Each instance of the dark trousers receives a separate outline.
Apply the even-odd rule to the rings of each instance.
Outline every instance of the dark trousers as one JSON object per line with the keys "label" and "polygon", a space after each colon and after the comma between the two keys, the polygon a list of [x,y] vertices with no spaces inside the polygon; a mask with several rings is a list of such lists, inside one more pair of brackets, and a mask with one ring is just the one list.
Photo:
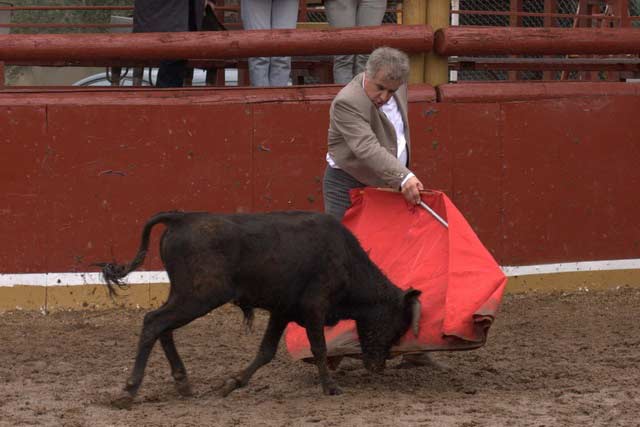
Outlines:
{"label": "dark trousers", "polygon": [[[160,64],[157,76],[156,87],[160,88],[181,87],[183,86],[187,68],[187,60],[163,60]],[[197,31],[196,19],[202,20],[203,17],[196,17],[195,14],[194,0],[188,0],[189,6],[189,31]]]}
{"label": "dark trousers", "polygon": [[351,205],[349,193],[351,189],[365,187],[366,185],[360,182],[347,173],[340,169],[336,169],[327,165],[323,180],[323,196],[325,213],[329,214],[341,221],[346,211]]}
{"label": "dark trousers", "polygon": [[160,63],[156,83],[156,87],[160,88],[181,87],[183,86],[187,68],[187,60],[165,60]]}

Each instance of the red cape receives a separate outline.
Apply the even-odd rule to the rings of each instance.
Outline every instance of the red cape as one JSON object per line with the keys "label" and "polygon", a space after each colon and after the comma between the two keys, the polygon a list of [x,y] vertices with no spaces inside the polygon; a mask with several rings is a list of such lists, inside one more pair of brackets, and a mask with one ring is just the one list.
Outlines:
{"label": "red cape", "polygon": [[[410,330],[392,349],[392,355],[407,352],[441,350],[464,350],[480,347],[486,342],[488,330],[495,317],[507,280],[501,269],[454,205],[443,193],[434,191],[425,192],[421,199],[449,224],[447,228],[425,209],[419,206],[409,207],[400,193],[370,188],[351,190],[352,205],[342,221],[355,235],[372,260],[394,284],[403,289],[414,288],[422,291],[420,298],[422,309],[419,334],[416,338]],[[357,355],[361,353],[354,320],[345,320],[332,327],[325,328],[328,356]],[[287,328],[286,343],[289,352],[295,360],[312,357],[305,330],[292,322]]]}

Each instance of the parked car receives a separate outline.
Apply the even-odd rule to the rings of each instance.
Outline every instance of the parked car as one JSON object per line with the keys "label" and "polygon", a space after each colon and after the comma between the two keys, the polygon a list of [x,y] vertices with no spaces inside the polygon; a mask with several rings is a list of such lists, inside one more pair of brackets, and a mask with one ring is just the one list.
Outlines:
{"label": "parked car", "polygon": [[[111,73],[108,68],[107,71],[89,76],[75,82],[72,86],[111,86]],[[145,68],[143,74],[141,86],[151,86],[155,84],[158,70],[157,68]],[[238,86],[238,70],[234,68],[228,68],[224,70],[225,74],[225,86]],[[133,68],[123,68],[120,81],[120,86],[133,86]],[[194,69],[192,86],[205,86],[206,80],[206,71],[201,69]]]}

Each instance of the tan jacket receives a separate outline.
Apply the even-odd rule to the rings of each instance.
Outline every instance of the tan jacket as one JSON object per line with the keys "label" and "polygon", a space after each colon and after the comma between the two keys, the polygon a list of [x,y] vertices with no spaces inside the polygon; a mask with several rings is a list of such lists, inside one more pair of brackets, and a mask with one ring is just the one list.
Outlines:
{"label": "tan jacket", "polygon": [[[343,88],[333,100],[330,110],[330,125],[328,133],[328,151],[338,166],[357,180],[369,186],[399,188],[402,181],[410,171],[397,160],[397,139],[395,129],[384,113],[376,108],[362,87],[363,76],[362,72]],[[403,120],[405,136],[407,144],[407,159],[410,160],[410,143],[407,112],[407,88],[404,84],[394,95]]]}

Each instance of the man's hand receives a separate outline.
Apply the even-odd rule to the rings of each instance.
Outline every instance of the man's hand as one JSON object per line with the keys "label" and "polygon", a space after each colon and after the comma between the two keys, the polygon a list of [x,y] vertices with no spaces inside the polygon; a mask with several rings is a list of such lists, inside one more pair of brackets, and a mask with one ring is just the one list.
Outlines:
{"label": "man's hand", "polygon": [[423,185],[417,177],[413,176],[407,180],[401,189],[403,195],[408,203],[418,205],[421,200],[420,195],[420,191],[424,189]]}

